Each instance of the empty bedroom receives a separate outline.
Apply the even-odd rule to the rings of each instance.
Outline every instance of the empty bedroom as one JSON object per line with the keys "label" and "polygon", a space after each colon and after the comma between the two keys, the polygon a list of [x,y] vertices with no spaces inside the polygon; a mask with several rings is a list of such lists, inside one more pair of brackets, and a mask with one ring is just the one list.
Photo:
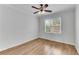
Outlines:
{"label": "empty bedroom", "polygon": [[79,28],[79,19],[78,21],[79,17],[79,5],[77,4],[0,4],[0,55],[78,55],[79,53],[79,30],[78,32]]}

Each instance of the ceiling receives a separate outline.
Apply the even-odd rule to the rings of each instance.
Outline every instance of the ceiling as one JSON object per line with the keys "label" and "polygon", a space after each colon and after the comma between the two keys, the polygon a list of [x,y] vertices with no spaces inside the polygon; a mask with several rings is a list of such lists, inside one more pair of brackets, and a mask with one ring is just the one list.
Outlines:
{"label": "ceiling", "polygon": [[[25,13],[26,13],[30,12],[28,13],[33,14],[33,12],[37,11],[31,7],[32,5],[38,7],[39,7],[39,4],[8,4],[10,5],[6,5],[8,6],[16,9]],[[52,12],[54,13],[58,12],[69,9],[74,8],[76,6],[73,4],[49,4],[49,7],[47,9],[54,11]]]}

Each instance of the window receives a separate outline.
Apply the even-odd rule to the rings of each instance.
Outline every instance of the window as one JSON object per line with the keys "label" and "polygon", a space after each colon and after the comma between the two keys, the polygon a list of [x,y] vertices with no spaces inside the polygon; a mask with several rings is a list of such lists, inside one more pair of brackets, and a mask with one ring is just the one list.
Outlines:
{"label": "window", "polygon": [[61,33],[61,17],[52,17],[54,18],[45,20],[45,32],[50,33]]}

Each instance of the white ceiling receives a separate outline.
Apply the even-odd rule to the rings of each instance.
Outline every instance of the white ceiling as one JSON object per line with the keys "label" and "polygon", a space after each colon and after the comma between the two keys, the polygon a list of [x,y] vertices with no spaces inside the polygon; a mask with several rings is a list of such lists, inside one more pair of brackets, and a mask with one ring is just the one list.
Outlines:
{"label": "white ceiling", "polygon": [[[31,7],[32,5],[38,7],[40,6],[37,4],[10,4],[6,6],[12,7],[16,9],[25,13],[29,13],[28,12],[32,14],[33,14],[33,12],[37,11]],[[46,8],[53,11],[53,13],[58,12],[69,9],[74,8],[76,6],[73,4],[49,4],[49,6],[50,7]]]}

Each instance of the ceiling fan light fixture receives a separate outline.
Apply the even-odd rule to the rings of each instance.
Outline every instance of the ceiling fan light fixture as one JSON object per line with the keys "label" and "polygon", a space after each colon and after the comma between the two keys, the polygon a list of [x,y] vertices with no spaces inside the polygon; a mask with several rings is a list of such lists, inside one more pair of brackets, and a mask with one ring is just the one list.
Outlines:
{"label": "ceiling fan light fixture", "polygon": [[42,11],[38,12],[38,14],[45,14],[45,11],[40,12]]}

